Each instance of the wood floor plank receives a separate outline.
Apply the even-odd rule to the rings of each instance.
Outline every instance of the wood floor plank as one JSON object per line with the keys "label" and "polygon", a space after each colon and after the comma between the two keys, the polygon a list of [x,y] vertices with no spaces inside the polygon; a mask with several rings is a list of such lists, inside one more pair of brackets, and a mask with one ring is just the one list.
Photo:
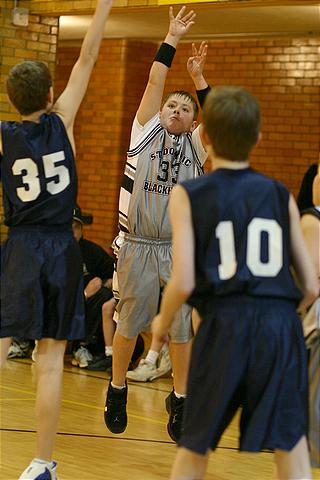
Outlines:
{"label": "wood floor plank", "polygon": [[[103,418],[103,410],[107,386],[108,376],[105,372],[89,372],[70,366],[70,362],[66,360],[65,367],[63,403],[55,450],[55,458],[58,462],[59,480],[150,480],[167,479],[176,453],[176,447],[167,435],[166,427],[167,417],[164,404],[165,399],[172,387],[172,378],[160,379],[151,383],[129,383],[128,411],[129,421],[127,430],[122,435],[113,435],[106,429]],[[34,417],[35,387],[34,367],[28,360],[8,361],[8,365],[1,375],[0,414],[1,439],[0,456],[0,480],[16,480],[33,456],[35,436]],[[272,453],[254,454],[237,453],[238,419],[236,417],[225,433],[216,452],[211,455],[206,480],[273,480]],[[320,470],[313,469],[314,479],[320,479]]]}

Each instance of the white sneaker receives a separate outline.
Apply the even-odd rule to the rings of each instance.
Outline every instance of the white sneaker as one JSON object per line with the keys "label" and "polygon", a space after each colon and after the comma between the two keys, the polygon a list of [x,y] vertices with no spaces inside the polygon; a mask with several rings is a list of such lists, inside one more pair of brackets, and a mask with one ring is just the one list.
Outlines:
{"label": "white sneaker", "polygon": [[171,361],[169,353],[168,345],[164,344],[160,352],[157,371],[157,378],[166,374],[170,372],[172,368]]}
{"label": "white sneaker", "polygon": [[157,378],[156,373],[157,369],[155,365],[151,363],[146,361],[147,360],[144,359],[140,360],[139,365],[134,370],[130,371],[127,372],[126,377],[127,378],[131,380],[141,382],[151,381],[156,378]]}
{"label": "white sneaker", "polygon": [[24,358],[28,357],[30,349],[30,342],[28,341],[21,341],[13,340],[13,341],[9,348],[7,357],[8,359],[15,358]]}
{"label": "white sneaker", "polygon": [[75,352],[74,353],[74,357],[71,362],[73,366],[78,366],[81,368],[85,368],[87,367],[89,362],[93,361],[93,357],[89,350],[83,346],[79,346],[81,347]]}
{"label": "white sneaker", "polygon": [[56,470],[57,464],[53,461],[49,464],[46,462],[36,459],[34,459],[21,475],[18,480],[58,480],[56,474]]}

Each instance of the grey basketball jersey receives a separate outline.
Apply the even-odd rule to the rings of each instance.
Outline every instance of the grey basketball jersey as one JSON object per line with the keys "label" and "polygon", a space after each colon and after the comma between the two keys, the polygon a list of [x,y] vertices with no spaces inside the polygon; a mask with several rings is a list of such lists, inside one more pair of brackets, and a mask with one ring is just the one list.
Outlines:
{"label": "grey basketball jersey", "polygon": [[[202,167],[207,155],[201,144],[199,133],[175,135],[171,134],[160,125],[159,115],[151,119],[144,128],[140,127],[141,134],[136,142],[132,142],[134,147],[128,150],[123,181],[120,192],[119,207],[119,226],[122,231],[142,237],[150,237],[160,239],[171,239],[171,228],[167,210],[169,195],[174,185],[193,178],[203,173]],[[136,119],[132,131],[138,124]]]}

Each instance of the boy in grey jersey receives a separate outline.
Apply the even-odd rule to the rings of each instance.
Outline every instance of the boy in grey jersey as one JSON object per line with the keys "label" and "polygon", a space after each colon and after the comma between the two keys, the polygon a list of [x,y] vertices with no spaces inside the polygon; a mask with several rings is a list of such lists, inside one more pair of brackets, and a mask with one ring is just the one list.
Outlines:
{"label": "boy in grey jersey", "polygon": [[[125,382],[127,368],[138,333],[148,326],[157,311],[160,289],[167,283],[171,269],[171,227],[168,220],[167,207],[170,192],[175,184],[194,177],[201,173],[203,164],[207,157],[196,123],[198,108],[196,102],[188,92],[176,92],[169,94],[161,106],[166,77],[175,53],[175,49],[181,37],[186,34],[194,22],[195,15],[193,11],[187,13],[184,6],[175,17],[171,6],[169,11],[170,23],[168,33],[156,56],[151,68],[149,80],[132,127],[131,138],[119,203],[119,223],[124,240],[118,253],[117,269],[120,299],[117,308],[119,319],[113,345],[113,372],[106,399],[105,420],[108,429],[114,433],[123,433],[127,424],[126,406],[127,390]],[[191,312],[189,306],[181,306],[170,333],[170,351],[174,375],[174,390],[167,399],[167,409],[170,414],[168,433],[175,441],[180,436],[181,420],[185,393],[191,341]],[[190,66],[189,73],[202,80],[195,85],[198,89],[208,87],[202,76],[207,47],[203,44],[194,57],[194,63],[198,65],[198,71]]]}

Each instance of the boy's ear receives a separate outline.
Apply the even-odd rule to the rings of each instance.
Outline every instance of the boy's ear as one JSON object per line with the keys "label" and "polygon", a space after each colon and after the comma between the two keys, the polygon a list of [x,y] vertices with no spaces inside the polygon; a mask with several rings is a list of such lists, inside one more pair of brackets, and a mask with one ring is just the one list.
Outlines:
{"label": "boy's ear", "polygon": [[193,121],[190,129],[190,133],[191,133],[196,129],[197,125],[197,121]]}

